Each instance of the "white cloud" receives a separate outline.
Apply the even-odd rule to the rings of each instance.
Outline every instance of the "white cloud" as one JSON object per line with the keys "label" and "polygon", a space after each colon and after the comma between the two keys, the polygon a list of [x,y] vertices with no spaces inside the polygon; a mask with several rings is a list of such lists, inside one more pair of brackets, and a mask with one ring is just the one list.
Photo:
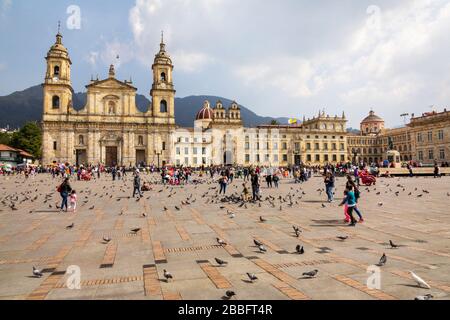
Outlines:
{"label": "white cloud", "polygon": [[214,57],[195,46],[193,41],[189,46],[189,39],[200,33],[202,29],[207,28],[214,16],[215,9],[223,3],[223,0],[175,0],[171,1],[151,0],[136,0],[135,6],[129,11],[129,21],[133,35],[137,58],[147,66],[151,66],[153,59],[152,53],[156,53],[160,39],[160,31],[164,30],[164,39],[167,44],[167,51],[174,57],[176,68],[182,71],[190,73],[199,71],[207,65],[217,61]]}
{"label": "white cloud", "polygon": [[99,52],[95,51],[91,51],[87,57],[86,60],[90,63],[88,64],[92,65],[90,66],[95,68],[97,65],[98,60],[99,56]]}
{"label": "white cloud", "polygon": [[12,4],[12,0],[1,0],[0,8],[0,12],[3,17],[10,8],[11,8]]}
{"label": "white cloud", "polygon": [[[405,106],[413,103],[415,98],[419,92],[435,93],[439,96],[448,96],[448,87],[439,86],[432,90],[430,80],[440,82],[436,75],[426,70],[439,62],[442,68],[450,72],[450,59],[434,61],[439,49],[449,53],[448,32],[450,25],[450,5],[449,1],[413,0],[406,6],[387,8],[372,7],[368,9],[368,19],[344,39],[342,47],[329,49],[328,53],[302,57],[297,55],[286,54],[275,56],[263,56],[254,62],[242,64],[234,67],[234,73],[245,85],[263,87],[268,85],[294,98],[308,98],[334,95],[337,101],[350,107],[367,108],[372,104]],[[434,67],[437,71],[440,67]]]}

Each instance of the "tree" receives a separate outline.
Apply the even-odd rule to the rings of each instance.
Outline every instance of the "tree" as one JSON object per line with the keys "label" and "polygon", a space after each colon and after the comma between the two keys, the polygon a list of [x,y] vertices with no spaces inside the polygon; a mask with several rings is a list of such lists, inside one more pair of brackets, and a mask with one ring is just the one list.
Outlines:
{"label": "tree", "polygon": [[6,133],[1,132],[0,135],[0,144],[9,145],[10,145],[12,136],[10,133],[4,132]]}
{"label": "tree", "polygon": [[35,158],[40,159],[42,155],[41,147],[42,145],[42,132],[40,126],[35,122],[28,122],[17,132],[13,134],[10,145],[15,148],[21,149],[32,154]]}
{"label": "tree", "polygon": [[273,119],[270,123],[270,125],[280,125],[280,124],[277,120]]}

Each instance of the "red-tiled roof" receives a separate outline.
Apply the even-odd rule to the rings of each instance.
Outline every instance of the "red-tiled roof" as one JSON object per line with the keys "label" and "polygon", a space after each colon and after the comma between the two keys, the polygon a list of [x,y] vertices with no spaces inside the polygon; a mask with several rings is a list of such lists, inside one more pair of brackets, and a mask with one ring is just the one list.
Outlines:
{"label": "red-tiled roof", "polygon": [[29,158],[35,158],[31,154],[23,150],[14,148],[3,144],[0,144],[0,151],[7,151],[18,152],[22,157]]}
{"label": "red-tiled roof", "polygon": [[17,152],[17,149],[13,148],[3,144],[0,144],[0,151],[13,151]]}

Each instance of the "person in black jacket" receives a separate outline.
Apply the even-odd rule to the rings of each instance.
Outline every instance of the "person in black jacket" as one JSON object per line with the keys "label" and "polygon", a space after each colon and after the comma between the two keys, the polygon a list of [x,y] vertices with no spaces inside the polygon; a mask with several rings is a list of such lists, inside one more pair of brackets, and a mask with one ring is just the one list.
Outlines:
{"label": "person in black jacket", "polygon": [[133,184],[134,185],[133,192],[133,199],[135,196],[136,192],[138,193],[140,197],[142,197],[141,190],[141,183],[139,171],[136,171]]}
{"label": "person in black jacket", "polygon": [[59,190],[62,200],[60,211],[61,213],[64,209],[64,206],[66,209],[66,213],[68,210],[68,197],[72,189],[69,182],[69,178],[65,178],[64,182],[60,185]]}

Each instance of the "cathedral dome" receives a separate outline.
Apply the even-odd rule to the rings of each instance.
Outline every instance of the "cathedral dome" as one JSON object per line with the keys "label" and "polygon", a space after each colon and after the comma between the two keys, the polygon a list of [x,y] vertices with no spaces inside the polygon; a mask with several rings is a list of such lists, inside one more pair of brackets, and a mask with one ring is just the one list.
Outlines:
{"label": "cathedral dome", "polygon": [[364,123],[379,122],[384,122],[384,120],[380,117],[375,114],[374,111],[370,111],[369,116],[368,116],[360,123]]}
{"label": "cathedral dome", "polygon": [[203,108],[197,113],[196,120],[212,120],[214,119],[214,115],[213,111],[210,107],[210,103],[207,101],[205,101],[204,104]]}

